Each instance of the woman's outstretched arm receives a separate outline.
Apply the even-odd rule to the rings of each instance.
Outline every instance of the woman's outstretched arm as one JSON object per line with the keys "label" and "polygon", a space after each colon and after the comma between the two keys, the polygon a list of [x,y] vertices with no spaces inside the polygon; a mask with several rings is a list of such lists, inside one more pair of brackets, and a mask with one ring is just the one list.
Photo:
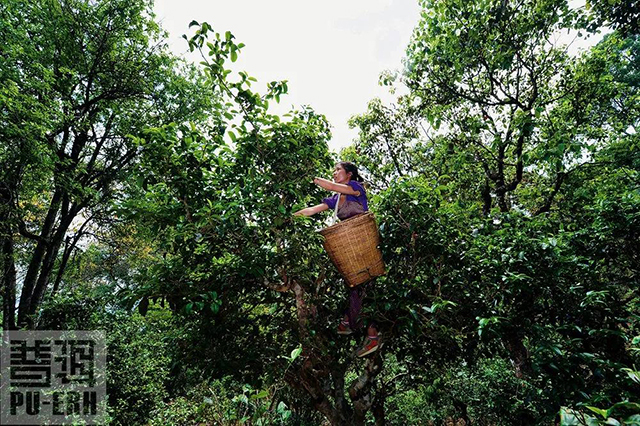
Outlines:
{"label": "woman's outstretched arm", "polygon": [[298,216],[302,215],[307,216],[311,216],[315,214],[326,210],[329,208],[327,204],[322,203],[312,207],[308,207],[304,209],[298,211],[294,213],[294,216]]}
{"label": "woman's outstretched arm", "polygon": [[314,178],[313,183],[323,188],[333,192],[338,192],[342,194],[358,196],[360,195],[360,191],[355,190],[350,186],[345,184],[337,183],[321,178]]}

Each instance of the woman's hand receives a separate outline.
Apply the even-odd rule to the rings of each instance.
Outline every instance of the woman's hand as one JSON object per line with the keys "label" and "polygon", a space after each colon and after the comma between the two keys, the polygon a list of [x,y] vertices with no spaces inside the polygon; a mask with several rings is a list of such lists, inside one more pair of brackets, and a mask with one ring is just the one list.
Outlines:
{"label": "woman's hand", "polygon": [[328,205],[321,203],[323,204],[319,204],[312,207],[308,207],[304,209],[298,211],[293,214],[295,216],[311,216],[317,213],[324,211],[328,209]]}
{"label": "woman's hand", "polygon": [[313,179],[313,183],[325,189],[333,192],[337,192],[342,194],[349,195],[359,196],[360,192],[355,190],[349,185],[338,183],[333,182],[325,179],[317,177]]}
{"label": "woman's hand", "polygon": [[317,177],[313,179],[313,183],[327,190],[332,190],[333,182],[330,181],[325,179]]}

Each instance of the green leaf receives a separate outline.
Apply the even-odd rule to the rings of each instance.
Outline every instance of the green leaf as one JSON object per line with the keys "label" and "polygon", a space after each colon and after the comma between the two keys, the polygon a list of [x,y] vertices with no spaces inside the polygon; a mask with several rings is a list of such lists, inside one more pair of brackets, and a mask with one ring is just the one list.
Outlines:
{"label": "green leaf", "polygon": [[577,426],[581,425],[573,410],[565,407],[560,408],[560,426]]}
{"label": "green leaf", "polygon": [[613,413],[616,410],[621,407],[626,409],[635,411],[639,413],[640,413],[640,404],[635,402],[623,401],[624,402],[619,402],[615,404],[608,410],[609,414]]}
{"label": "green leaf", "polygon": [[623,368],[622,371],[626,372],[629,378],[635,382],[639,384],[640,384],[640,371],[636,371],[628,368]]}
{"label": "green leaf", "polygon": [[596,407],[590,406],[586,406],[586,408],[599,415],[604,419],[606,419],[609,415],[609,411],[607,410],[600,409]]}
{"label": "green leaf", "polygon": [[280,401],[277,406],[276,411],[279,414],[283,414],[287,409],[287,405],[282,401]]}
{"label": "green leaf", "polygon": [[625,424],[631,426],[640,426],[640,414],[635,414],[631,416],[626,418],[624,421]]}
{"label": "green leaf", "polygon": [[291,353],[290,361],[292,362],[299,357],[302,352],[302,347],[297,347],[299,348],[294,349]]}

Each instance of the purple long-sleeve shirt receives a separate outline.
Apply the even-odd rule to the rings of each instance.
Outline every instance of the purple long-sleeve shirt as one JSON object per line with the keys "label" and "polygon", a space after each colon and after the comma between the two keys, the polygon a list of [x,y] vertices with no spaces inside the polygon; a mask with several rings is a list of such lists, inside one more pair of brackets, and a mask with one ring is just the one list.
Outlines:
{"label": "purple long-sleeve shirt", "polygon": [[[349,203],[353,202],[357,203],[362,206],[362,211],[364,212],[368,211],[368,206],[366,194],[365,190],[361,183],[353,180],[350,180],[347,184],[356,191],[359,191],[360,195],[359,196],[351,195],[346,195],[345,205],[340,206],[338,213],[338,217],[343,220],[351,216],[349,215],[345,216],[340,214],[342,209]],[[339,200],[340,194],[337,193],[329,197],[324,198],[321,202],[325,204],[331,209],[335,209],[336,204]],[[355,209],[355,214],[361,213],[359,209]]]}

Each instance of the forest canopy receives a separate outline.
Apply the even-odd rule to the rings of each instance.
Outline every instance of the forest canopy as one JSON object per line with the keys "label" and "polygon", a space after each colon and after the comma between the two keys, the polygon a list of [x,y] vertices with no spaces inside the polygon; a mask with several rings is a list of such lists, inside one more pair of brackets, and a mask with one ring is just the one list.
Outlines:
{"label": "forest canopy", "polygon": [[[244,46],[223,23],[192,22],[185,30],[185,46],[203,58],[196,66],[172,55],[148,0],[5,0],[0,7],[0,268],[3,330],[105,329],[108,343],[107,379],[109,424],[288,424],[292,425],[423,424],[640,424],[640,136],[640,45],[638,4],[629,0],[595,1],[581,7],[564,0],[421,0],[421,14],[399,72],[382,72],[380,82],[401,94],[389,105],[375,98],[349,121],[359,137],[339,154],[330,152],[331,126],[321,111],[302,106],[279,116],[271,108],[289,92],[286,79],[261,84],[247,72],[233,71]],[[328,177],[339,158],[359,165],[380,231],[387,274],[374,280],[365,312],[378,323],[385,346],[362,360],[353,355],[357,341],[335,334],[346,297],[343,281],[322,248],[323,217],[294,217],[292,213],[329,195],[311,183],[315,176]],[[574,53],[565,34],[576,40],[600,40]]]}

